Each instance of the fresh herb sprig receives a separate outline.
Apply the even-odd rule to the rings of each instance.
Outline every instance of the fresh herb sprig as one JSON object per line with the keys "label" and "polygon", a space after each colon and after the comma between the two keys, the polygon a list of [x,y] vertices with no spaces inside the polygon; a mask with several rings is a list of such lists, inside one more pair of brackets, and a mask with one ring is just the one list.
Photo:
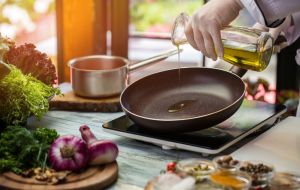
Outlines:
{"label": "fresh herb sprig", "polygon": [[50,146],[55,139],[59,136],[57,132],[52,129],[42,128],[38,128],[32,131],[20,126],[9,126],[0,134],[0,173],[7,171],[12,171],[16,173],[19,173],[26,169],[30,168],[39,167],[43,168],[47,162],[47,156]]}

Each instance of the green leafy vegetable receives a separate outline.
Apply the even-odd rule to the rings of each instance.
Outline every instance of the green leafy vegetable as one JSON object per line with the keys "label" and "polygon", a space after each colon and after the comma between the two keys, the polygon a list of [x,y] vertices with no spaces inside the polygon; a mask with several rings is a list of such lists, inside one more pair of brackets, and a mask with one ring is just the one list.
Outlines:
{"label": "green leafy vegetable", "polygon": [[0,103],[0,119],[7,125],[19,125],[24,124],[29,116],[33,115],[39,119],[47,112],[49,108],[49,104],[48,99],[52,96],[60,93],[58,89],[47,85],[40,81],[30,75],[25,75],[18,69],[14,65],[9,65],[11,72],[4,78],[0,82],[0,96],[1,94]]}
{"label": "green leafy vegetable", "polygon": [[16,126],[9,126],[1,133],[0,138],[0,173],[7,171],[12,171],[16,173],[19,173],[25,169],[36,167],[43,167],[47,157],[50,146],[54,140],[59,136],[56,131],[52,129],[42,128],[38,128],[34,131],[30,131],[24,127]]}
{"label": "green leafy vegetable", "polygon": [[37,141],[42,142],[48,144],[52,144],[53,140],[57,138],[58,136],[57,132],[53,129],[43,128],[37,128],[37,129],[33,131],[33,136]]}

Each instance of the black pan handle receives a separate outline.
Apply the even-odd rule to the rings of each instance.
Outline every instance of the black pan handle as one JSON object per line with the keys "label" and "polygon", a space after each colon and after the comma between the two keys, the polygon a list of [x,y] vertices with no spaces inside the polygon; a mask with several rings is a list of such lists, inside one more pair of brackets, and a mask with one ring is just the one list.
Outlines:
{"label": "black pan handle", "polygon": [[236,66],[232,66],[229,71],[239,76],[239,77],[243,77],[248,70],[246,69],[241,68]]}

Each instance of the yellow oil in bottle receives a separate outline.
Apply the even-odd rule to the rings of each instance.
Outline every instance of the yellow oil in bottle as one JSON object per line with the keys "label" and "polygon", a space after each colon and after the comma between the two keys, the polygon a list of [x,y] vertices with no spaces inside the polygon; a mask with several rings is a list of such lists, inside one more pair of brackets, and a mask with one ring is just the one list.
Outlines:
{"label": "yellow oil in bottle", "polygon": [[265,69],[268,65],[269,60],[271,55],[272,55],[272,48],[262,51],[254,51],[242,49],[228,47],[224,46],[224,54],[223,59],[228,62],[232,64],[243,68],[246,69],[257,71],[261,71]]}
{"label": "yellow oil in bottle", "polygon": [[[223,41],[224,53],[223,51],[224,54],[222,59],[236,66],[238,66],[245,69],[257,71],[261,71],[263,70],[268,66],[270,58],[272,54],[273,50],[272,46],[271,45],[268,49],[262,50],[257,50],[257,48],[256,44],[247,44],[229,41]],[[187,41],[183,40],[177,40],[179,41],[174,41],[173,44],[178,48],[180,47],[179,46],[187,43]],[[180,58],[177,59],[180,60]]]}

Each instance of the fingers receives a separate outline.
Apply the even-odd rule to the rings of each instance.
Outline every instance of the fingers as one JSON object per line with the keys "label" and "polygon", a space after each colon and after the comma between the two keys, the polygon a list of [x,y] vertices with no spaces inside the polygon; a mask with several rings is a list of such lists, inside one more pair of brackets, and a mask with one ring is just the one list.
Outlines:
{"label": "fingers", "polygon": [[191,46],[195,49],[199,50],[200,52],[200,49],[198,49],[197,45],[194,39],[193,29],[192,26],[191,22],[189,22],[185,29],[185,33],[187,40]]}
{"label": "fingers", "polygon": [[257,22],[258,23],[256,23],[251,27],[253,28],[261,30],[267,32],[269,31],[269,28]]}
{"label": "fingers", "polygon": [[276,40],[281,31],[281,29],[279,28],[270,28],[269,32],[271,36],[272,36],[274,40]]}
{"label": "fingers", "polygon": [[198,30],[198,27],[193,25],[193,28],[194,40],[196,44],[198,50],[202,52],[205,56],[209,57],[209,55],[206,50],[204,40],[202,34],[200,30]]}
{"label": "fingers", "polygon": [[193,24],[194,23],[190,22],[189,23],[185,29],[185,33],[188,41],[191,46],[195,49],[199,50],[205,56],[209,57],[209,55],[206,50],[205,48],[204,41],[203,37],[200,31],[197,30],[197,27],[193,26]]}
{"label": "fingers", "polygon": [[[210,49],[211,49],[211,43],[204,38],[201,31],[199,30],[197,26],[193,25],[193,22],[189,22],[189,23],[185,29],[185,33],[188,41],[191,46],[196,49],[202,52],[203,55],[207,57],[211,57],[213,56]],[[209,54],[208,52],[207,50],[209,50]],[[206,40],[206,42],[204,41]]]}
{"label": "fingers", "polygon": [[218,59],[217,58],[214,48],[213,40],[212,39],[211,34],[206,31],[203,31],[202,33],[203,35],[205,47],[206,51],[208,55],[208,57],[212,58],[214,60]]}
{"label": "fingers", "polygon": [[223,58],[223,46],[221,36],[220,29],[221,31],[221,26],[217,24],[216,25],[212,25],[211,34],[215,49],[217,53],[218,57]]}
{"label": "fingers", "polygon": [[223,48],[220,31],[220,27],[217,24],[213,23],[209,26],[204,27],[195,22],[191,21],[192,22],[189,22],[185,29],[185,33],[188,41],[191,46],[196,49],[202,52],[204,56],[211,58],[216,61],[217,57],[216,50],[217,52],[219,57],[223,57]]}

